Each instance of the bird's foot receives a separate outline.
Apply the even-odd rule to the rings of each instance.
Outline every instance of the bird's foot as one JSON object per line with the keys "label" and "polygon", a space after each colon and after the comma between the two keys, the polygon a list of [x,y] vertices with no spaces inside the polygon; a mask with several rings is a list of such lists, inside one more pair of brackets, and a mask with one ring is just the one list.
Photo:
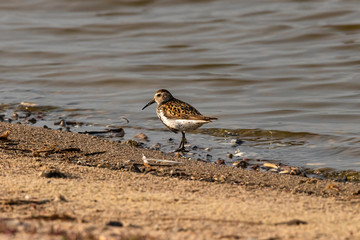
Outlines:
{"label": "bird's foot", "polygon": [[189,152],[189,150],[186,150],[185,147],[181,147],[183,148],[179,148],[174,151],[175,152]]}

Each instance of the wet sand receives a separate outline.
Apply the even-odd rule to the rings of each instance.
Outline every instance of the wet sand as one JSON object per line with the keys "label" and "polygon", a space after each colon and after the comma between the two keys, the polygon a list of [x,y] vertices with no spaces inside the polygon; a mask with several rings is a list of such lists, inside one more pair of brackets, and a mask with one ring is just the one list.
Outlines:
{"label": "wet sand", "polygon": [[[0,123],[0,135],[9,130],[9,136],[0,141],[0,239],[360,239],[360,185],[356,183],[342,183],[299,176],[284,175],[268,172],[259,172],[178,157],[96,137],[16,124]],[[182,164],[174,164],[165,162],[144,164],[142,154],[149,158],[173,160]]]}

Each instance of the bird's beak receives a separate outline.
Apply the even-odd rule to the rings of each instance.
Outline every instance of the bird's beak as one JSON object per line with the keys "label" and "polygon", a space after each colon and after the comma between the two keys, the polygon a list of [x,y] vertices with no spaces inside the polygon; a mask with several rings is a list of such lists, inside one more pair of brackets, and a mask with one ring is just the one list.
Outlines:
{"label": "bird's beak", "polygon": [[143,107],[142,110],[143,110],[150,105],[156,102],[155,101],[154,99],[152,100]]}

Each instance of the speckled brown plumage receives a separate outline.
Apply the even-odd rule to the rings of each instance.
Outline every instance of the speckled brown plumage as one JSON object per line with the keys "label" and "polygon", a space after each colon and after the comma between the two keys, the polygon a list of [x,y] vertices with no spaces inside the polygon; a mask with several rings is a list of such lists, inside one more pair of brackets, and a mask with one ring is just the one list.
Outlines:
{"label": "speckled brown plumage", "polygon": [[180,131],[182,132],[182,140],[179,147],[176,151],[185,151],[184,145],[186,141],[185,136],[185,131],[194,130],[202,126],[203,124],[211,122],[211,120],[218,120],[214,117],[203,116],[199,111],[189,104],[178,99],[174,98],[170,92],[164,89],[159,89],[155,94],[153,99],[145,106],[142,108],[144,109],[148,106],[156,102],[158,105],[156,111],[157,114],[162,123],[172,131],[176,133]]}

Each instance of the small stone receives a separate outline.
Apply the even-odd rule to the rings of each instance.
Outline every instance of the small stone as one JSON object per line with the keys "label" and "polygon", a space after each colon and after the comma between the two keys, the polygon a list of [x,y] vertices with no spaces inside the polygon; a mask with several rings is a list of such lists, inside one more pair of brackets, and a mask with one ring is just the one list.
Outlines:
{"label": "small stone", "polygon": [[161,144],[159,143],[154,144],[151,148],[151,149],[157,150],[160,150],[161,148]]}
{"label": "small stone", "polygon": [[130,164],[129,165],[129,171],[133,172],[137,172],[138,173],[143,172],[137,167],[138,166],[132,163]]}
{"label": "small stone", "polygon": [[0,136],[0,140],[7,140],[10,134],[10,131],[6,131],[6,132],[1,134]]}
{"label": "small stone", "polygon": [[68,202],[67,199],[62,195],[61,194],[57,195],[54,199],[54,201],[59,202]]}
{"label": "small stone", "polygon": [[19,117],[17,113],[15,111],[12,115],[12,119],[14,120],[18,120]]}
{"label": "small stone", "polygon": [[347,176],[345,176],[342,178],[333,180],[336,182],[347,182],[348,180]]}
{"label": "small stone", "polygon": [[238,146],[244,143],[245,142],[239,139],[232,139],[231,142],[231,146],[234,147]]}
{"label": "small stone", "polygon": [[290,172],[290,175],[300,175],[301,173],[300,169],[296,168],[292,168]]}
{"label": "small stone", "polygon": [[119,227],[123,227],[123,223],[119,221],[110,221],[106,223],[106,226]]}
{"label": "small stone", "polygon": [[125,133],[124,129],[122,128],[116,128],[114,129],[109,129],[108,132],[112,133],[114,137],[124,137]]}
{"label": "small stone", "polygon": [[28,111],[26,112],[24,117],[27,118],[31,116],[31,112]]}
{"label": "small stone", "polygon": [[61,172],[58,169],[51,167],[48,169],[46,169],[39,174],[39,176],[47,178],[67,178],[67,175]]}
{"label": "small stone", "polygon": [[66,121],[62,119],[59,124],[60,126],[65,127],[66,125]]}
{"label": "small stone", "polygon": [[34,124],[38,121],[34,118],[30,118],[32,119],[28,119],[27,122],[31,122],[29,123]]}
{"label": "small stone", "polygon": [[250,167],[254,170],[259,170],[260,166],[259,164],[255,164]]}
{"label": "small stone", "polygon": [[212,150],[210,149],[212,148],[206,148],[203,150],[208,151]]}
{"label": "small stone", "polygon": [[200,158],[197,158],[196,161],[203,162],[207,162],[207,161]]}
{"label": "small stone", "polygon": [[143,144],[141,143],[140,143],[134,140],[128,140],[124,142],[121,144],[126,144],[130,146],[137,147],[139,147]]}
{"label": "small stone", "polygon": [[308,184],[315,184],[319,181],[318,180],[314,178],[311,178],[305,182]]}
{"label": "small stone", "polygon": [[245,168],[249,165],[248,164],[247,162],[242,160],[243,161],[238,161],[234,163],[233,162],[233,166],[238,167]]}
{"label": "small stone", "polygon": [[355,196],[356,196],[360,195],[360,190],[356,191],[352,194]]}
{"label": "small stone", "polygon": [[295,225],[299,225],[308,224],[306,223],[308,222],[304,221],[298,219],[293,219],[293,220],[277,223],[275,223],[275,226],[280,225],[288,225],[290,226]]}
{"label": "small stone", "polygon": [[217,165],[224,165],[225,163],[226,162],[222,159],[218,159],[216,162]]}
{"label": "small stone", "polygon": [[226,155],[228,158],[232,159],[233,158],[233,154],[230,153]]}
{"label": "small stone", "polygon": [[148,136],[143,133],[138,133],[138,134],[134,136],[134,138],[145,141],[148,141]]}
{"label": "small stone", "polygon": [[292,168],[288,166],[284,165],[286,166],[281,165],[280,168],[280,172],[278,173],[284,172],[288,172],[289,174]]}
{"label": "small stone", "polygon": [[192,147],[192,150],[197,150],[198,148],[196,145]]}

